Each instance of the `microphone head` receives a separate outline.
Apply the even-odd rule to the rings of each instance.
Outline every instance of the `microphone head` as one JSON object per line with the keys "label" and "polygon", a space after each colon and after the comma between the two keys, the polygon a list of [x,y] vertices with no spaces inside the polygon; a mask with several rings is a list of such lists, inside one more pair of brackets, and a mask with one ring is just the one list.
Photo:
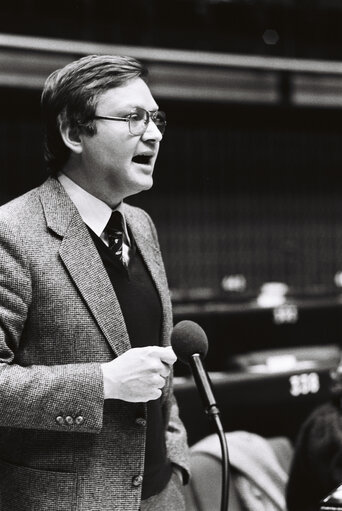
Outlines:
{"label": "microphone head", "polygon": [[196,323],[189,320],[183,320],[174,326],[171,336],[171,345],[178,359],[186,364],[190,363],[192,355],[198,354],[204,359],[208,350],[208,341],[205,331]]}

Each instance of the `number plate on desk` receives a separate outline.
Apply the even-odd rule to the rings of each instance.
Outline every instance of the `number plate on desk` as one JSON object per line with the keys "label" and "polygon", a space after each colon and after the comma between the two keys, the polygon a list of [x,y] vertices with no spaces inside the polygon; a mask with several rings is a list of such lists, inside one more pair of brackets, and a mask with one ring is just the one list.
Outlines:
{"label": "number plate on desk", "polygon": [[[315,407],[330,399],[331,378],[330,374],[332,367],[327,364],[320,364],[324,367],[307,368],[301,371],[274,372],[266,374],[241,372],[209,372],[215,396],[221,413],[222,422],[226,431],[239,430],[245,430],[257,433],[267,437],[283,435],[294,439],[300,426]],[[192,378],[179,378],[175,377],[175,391],[180,409],[181,416],[186,426],[191,444],[210,433],[207,419],[204,415],[200,400]]]}
{"label": "number plate on desk", "polygon": [[294,374],[289,377],[290,389],[290,394],[295,397],[303,395],[314,394],[318,393],[320,389],[320,380],[318,372],[309,372],[311,373]]}

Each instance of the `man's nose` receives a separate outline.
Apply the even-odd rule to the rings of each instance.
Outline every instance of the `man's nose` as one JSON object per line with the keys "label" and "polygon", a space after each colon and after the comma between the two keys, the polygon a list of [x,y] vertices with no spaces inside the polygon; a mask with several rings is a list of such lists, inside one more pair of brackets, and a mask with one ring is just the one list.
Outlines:
{"label": "man's nose", "polygon": [[152,140],[156,142],[160,142],[162,140],[163,136],[162,134],[155,123],[152,119],[150,119],[145,132],[144,133],[142,137],[143,140]]}

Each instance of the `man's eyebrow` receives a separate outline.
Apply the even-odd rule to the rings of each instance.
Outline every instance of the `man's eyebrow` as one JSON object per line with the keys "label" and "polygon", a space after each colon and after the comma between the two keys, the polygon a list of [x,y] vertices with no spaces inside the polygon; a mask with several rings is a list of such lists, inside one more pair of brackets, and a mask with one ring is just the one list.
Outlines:
{"label": "man's eyebrow", "polygon": [[133,110],[140,109],[145,110],[149,112],[155,112],[159,110],[159,109],[158,105],[156,108],[150,109],[150,110],[144,107],[142,107],[135,105],[137,106],[131,107],[130,111],[135,111]]}
{"label": "man's eyebrow", "polygon": [[114,105],[109,107],[110,109],[114,108],[118,110],[119,111],[131,111],[135,109],[140,108],[149,111],[153,112],[159,110],[159,105],[156,104],[156,106],[150,110],[149,110],[143,106],[142,106],[138,104],[118,105],[115,105],[113,104]]}

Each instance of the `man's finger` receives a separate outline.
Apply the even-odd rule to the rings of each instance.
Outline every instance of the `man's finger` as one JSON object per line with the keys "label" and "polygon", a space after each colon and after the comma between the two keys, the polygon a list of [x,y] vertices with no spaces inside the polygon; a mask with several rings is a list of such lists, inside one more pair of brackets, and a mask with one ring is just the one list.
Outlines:
{"label": "man's finger", "polygon": [[163,362],[170,365],[173,365],[177,359],[177,358],[171,346],[166,347],[154,346],[149,346],[148,348],[150,354],[155,356],[157,357]]}
{"label": "man's finger", "polygon": [[163,350],[160,354],[160,357],[161,361],[167,364],[172,365],[176,362],[177,358],[171,346],[167,347],[164,347],[160,349]]}
{"label": "man's finger", "polygon": [[160,372],[160,374],[163,378],[167,378],[169,376],[171,368],[170,365],[164,362],[162,362],[162,368]]}

